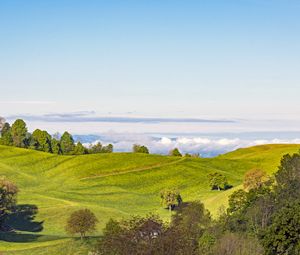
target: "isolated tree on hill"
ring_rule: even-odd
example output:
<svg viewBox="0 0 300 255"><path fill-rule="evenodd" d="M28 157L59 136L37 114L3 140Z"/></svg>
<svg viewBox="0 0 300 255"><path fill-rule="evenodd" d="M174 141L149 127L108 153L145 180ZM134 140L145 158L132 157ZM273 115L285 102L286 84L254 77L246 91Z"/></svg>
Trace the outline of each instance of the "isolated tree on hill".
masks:
<svg viewBox="0 0 300 255"><path fill-rule="evenodd" d="M98 221L96 217L93 212L92 212L88 209L82 209L72 213L67 221L66 230L69 234L80 234L81 240L86 236L86 233L95 231L96 229L96 225Z"/></svg>
<svg viewBox="0 0 300 255"><path fill-rule="evenodd" d="M245 175L243 185L246 190L256 189L261 187L267 180L267 175L263 170L259 169L251 169L253 170L249 170Z"/></svg>
<svg viewBox="0 0 300 255"><path fill-rule="evenodd" d="M179 150L180 149L176 148L172 150L171 150L169 154L171 156L182 157L182 155Z"/></svg>
<svg viewBox="0 0 300 255"><path fill-rule="evenodd" d="M87 149L83 146L81 142L78 142L75 147L74 152L75 155L80 155L87 154Z"/></svg>
<svg viewBox="0 0 300 255"><path fill-rule="evenodd" d="M75 146L73 137L67 132L64 132L60 140L61 149L63 154L70 155L74 153Z"/></svg>
<svg viewBox="0 0 300 255"><path fill-rule="evenodd" d="M11 128L11 133L13 141L13 145L17 147L26 147L27 145L26 139L28 130L27 131L26 123L21 119L17 119L13 124Z"/></svg>
<svg viewBox="0 0 300 255"><path fill-rule="evenodd" d="M149 151L147 147L142 145L134 144L133 147L133 149L132 149L134 153L142 153L149 154Z"/></svg>
<svg viewBox="0 0 300 255"><path fill-rule="evenodd" d="M182 202L182 198L179 191L174 189L165 189L160 192L161 201L162 205L167 207L171 212L175 207L177 205L179 206Z"/></svg>
<svg viewBox="0 0 300 255"><path fill-rule="evenodd" d="M209 181L211 189L218 189L219 191L221 190L225 190L227 188L228 184L227 178L223 175L219 173L216 172L208 175L209 179Z"/></svg>
<svg viewBox="0 0 300 255"><path fill-rule="evenodd" d="M10 213L16 204L16 196L18 192L18 189L16 185L3 177L1 177L0 180L0 227L1 227L3 220L6 215Z"/></svg>
<svg viewBox="0 0 300 255"><path fill-rule="evenodd" d="M11 128L9 124L10 123L4 123L4 124L1 131L0 143L1 145L5 145L9 146L13 145L13 141L11 133Z"/></svg>

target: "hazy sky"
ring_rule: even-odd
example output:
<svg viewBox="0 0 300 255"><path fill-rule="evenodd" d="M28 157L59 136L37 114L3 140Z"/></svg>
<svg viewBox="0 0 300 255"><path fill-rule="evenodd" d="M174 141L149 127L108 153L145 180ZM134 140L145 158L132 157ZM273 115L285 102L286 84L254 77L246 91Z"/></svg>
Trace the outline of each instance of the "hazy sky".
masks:
<svg viewBox="0 0 300 255"><path fill-rule="evenodd" d="M83 111L94 111L97 116L184 117L218 119L300 119L300 1L286 0L209 0L205 1L175 0L98 1L86 0L35 0L0 0L0 115L6 116L24 114L35 115L53 113L63 113Z"/></svg>

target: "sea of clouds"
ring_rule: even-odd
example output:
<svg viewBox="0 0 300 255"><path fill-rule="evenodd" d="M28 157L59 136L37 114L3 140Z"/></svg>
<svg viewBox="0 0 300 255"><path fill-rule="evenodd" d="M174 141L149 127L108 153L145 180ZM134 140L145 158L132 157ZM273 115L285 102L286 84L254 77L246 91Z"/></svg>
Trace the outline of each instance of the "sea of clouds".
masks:
<svg viewBox="0 0 300 255"><path fill-rule="evenodd" d="M114 150L118 152L127 152L132 150L133 144L139 144L147 146L151 153L162 154L167 154L174 148L178 148L183 153L198 153L203 157L211 157L226 153L241 148L252 146L267 144L287 144L289 143L300 144L300 139L280 139L276 138L272 139L267 139L235 138L217 137L212 136L208 137L202 136L180 136L176 137L171 135L165 136L141 134L108 133L100 136L92 135L93 136L83 135L74 136L76 140L83 142L85 146L89 146L98 142L105 144L112 143L114 146Z"/></svg>

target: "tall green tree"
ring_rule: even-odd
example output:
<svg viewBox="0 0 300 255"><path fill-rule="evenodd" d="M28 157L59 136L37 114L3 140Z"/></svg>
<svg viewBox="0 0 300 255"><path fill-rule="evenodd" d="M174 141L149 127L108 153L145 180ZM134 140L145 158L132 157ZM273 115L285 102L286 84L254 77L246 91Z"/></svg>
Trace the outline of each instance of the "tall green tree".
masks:
<svg viewBox="0 0 300 255"><path fill-rule="evenodd" d="M52 152L51 145L51 135L46 132L48 131L43 131L39 129L36 129L32 134L31 139L32 147L33 145L34 149L39 150L46 152Z"/></svg>
<svg viewBox="0 0 300 255"><path fill-rule="evenodd" d="M265 255L294 255L299 254L300 242L300 205L299 201L297 201L284 207L275 214L272 224L267 230L263 237L263 241L262 242L265 249Z"/></svg>
<svg viewBox="0 0 300 255"><path fill-rule="evenodd" d="M4 123L4 125L2 127L0 140L0 144L3 145L9 146L13 145L13 140L11 132L11 128L9 124L10 123Z"/></svg>
<svg viewBox="0 0 300 255"><path fill-rule="evenodd" d="M69 155L73 154L74 152L75 146L73 137L68 132L64 132L62 136L61 135L60 143L62 154Z"/></svg>
<svg viewBox="0 0 300 255"><path fill-rule="evenodd" d="M182 204L181 206L177 208L176 213L172 217L171 226L170 230L173 235L168 237L175 240L173 241L177 243L176 254L203 254L197 250L199 245L199 240L211 223L211 217L209 212L205 208L203 204L199 201L194 201L186 204ZM167 251L165 254L169 254Z"/></svg>
<svg viewBox="0 0 300 255"><path fill-rule="evenodd" d="M245 191L241 189L232 193L228 200L228 208L227 210L230 214L239 213L243 211L247 205L248 199L248 193Z"/></svg>
<svg viewBox="0 0 300 255"><path fill-rule="evenodd" d="M27 132L28 132L26 124L23 119L17 119L13 124L11 128L11 133L13 141L13 145L17 147L26 147L28 146L27 141Z"/></svg>
<svg viewBox="0 0 300 255"><path fill-rule="evenodd" d="M52 138L51 141L51 145L52 153L55 154L62 154L61 148L59 140L55 139L56 138Z"/></svg>

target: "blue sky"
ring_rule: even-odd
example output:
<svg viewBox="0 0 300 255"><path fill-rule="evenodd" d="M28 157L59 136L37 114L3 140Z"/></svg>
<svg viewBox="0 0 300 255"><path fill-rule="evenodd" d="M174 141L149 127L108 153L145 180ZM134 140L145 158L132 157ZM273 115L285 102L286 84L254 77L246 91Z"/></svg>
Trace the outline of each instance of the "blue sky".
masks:
<svg viewBox="0 0 300 255"><path fill-rule="evenodd" d="M300 2L289 0L261 0L211 1L144 0L130 1L53 0L33 1L0 0L0 115L7 117L21 115L43 116L47 114L88 112L93 116L112 116L170 118L189 118L258 121L250 127L251 131L266 129L266 124L260 120L297 121L291 126L281 126L280 129L300 130L300 74ZM176 125L168 125L163 131L176 129ZM244 124L238 131L247 130L248 125ZM273 130L275 124L268 124ZM216 128L210 124L207 129ZM226 126L226 132L232 126ZM199 125L190 131L197 130Z"/></svg>

